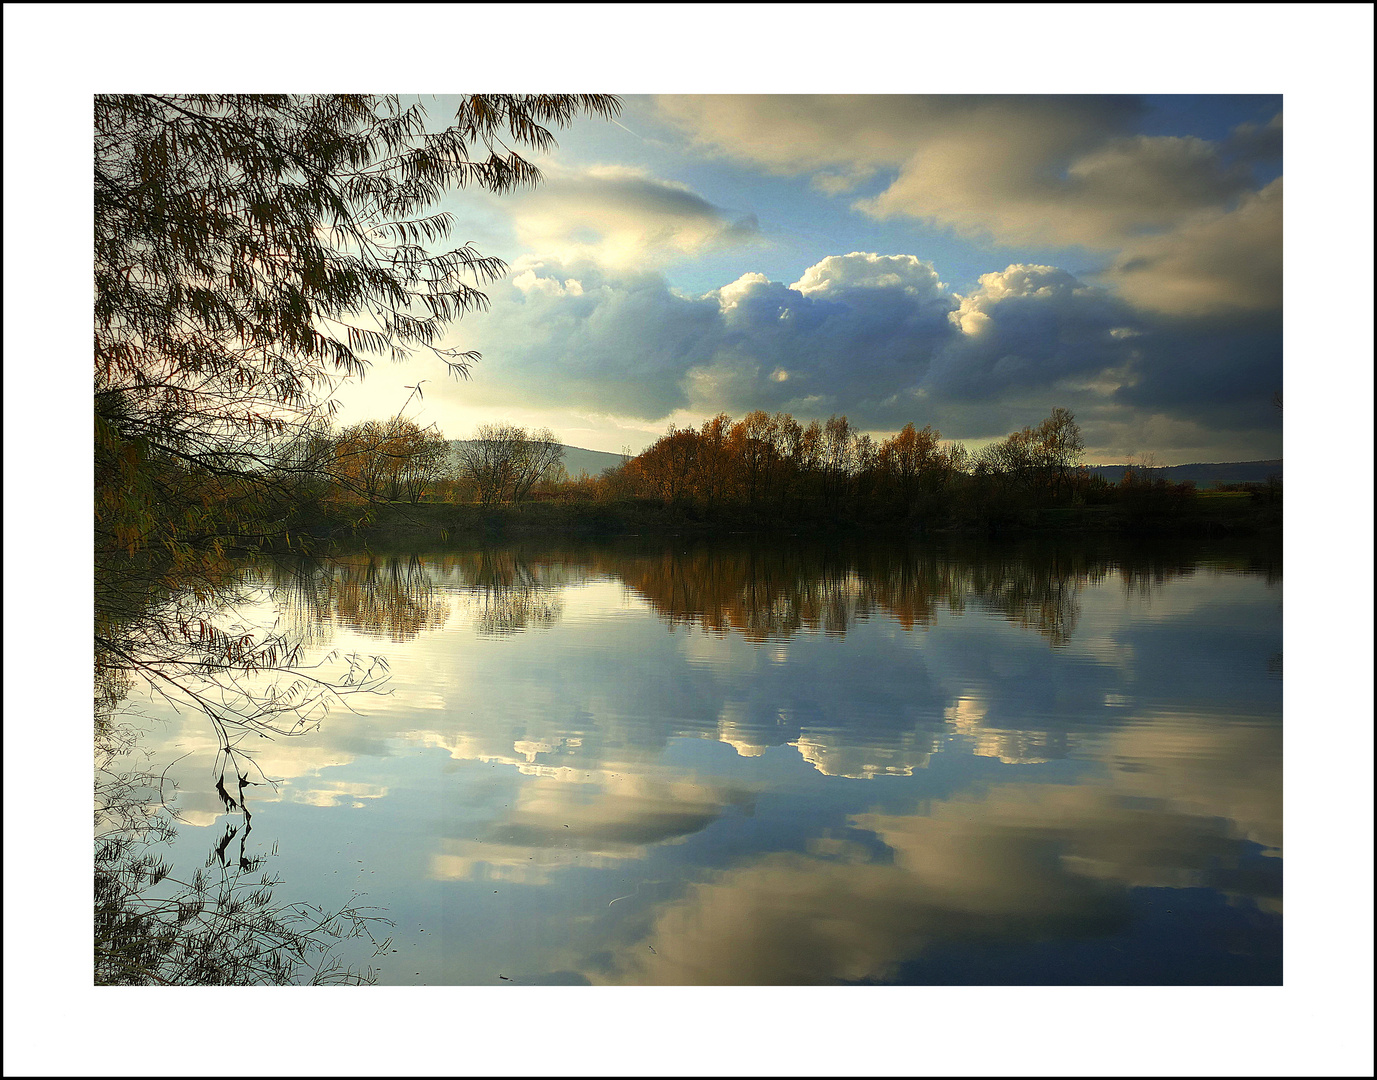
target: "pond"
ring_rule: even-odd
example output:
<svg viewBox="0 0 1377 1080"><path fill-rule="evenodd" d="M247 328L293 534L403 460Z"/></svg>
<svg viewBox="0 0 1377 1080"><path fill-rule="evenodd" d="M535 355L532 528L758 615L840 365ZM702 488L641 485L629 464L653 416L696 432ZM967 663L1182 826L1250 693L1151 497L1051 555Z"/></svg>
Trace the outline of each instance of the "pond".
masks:
<svg viewBox="0 0 1377 1080"><path fill-rule="evenodd" d="M120 708L143 717L142 745L176 785L181 824L166 858L199 865L227 834L246 859L270 857L281 896L332 910L354 903L375 906L393 925L339 947L384 985L623 984L1281 984L1282 567L1279 547L1065 543L1013 545L669 538L347 553L330 560L244 567L249 590L234 619L281 628L303 642L303 664L350 655L384 658L388 679L345 698L301 734L252 741L255 781L228 803L216 789L218 739L202 713L174 710L135 686Z"/></svg>

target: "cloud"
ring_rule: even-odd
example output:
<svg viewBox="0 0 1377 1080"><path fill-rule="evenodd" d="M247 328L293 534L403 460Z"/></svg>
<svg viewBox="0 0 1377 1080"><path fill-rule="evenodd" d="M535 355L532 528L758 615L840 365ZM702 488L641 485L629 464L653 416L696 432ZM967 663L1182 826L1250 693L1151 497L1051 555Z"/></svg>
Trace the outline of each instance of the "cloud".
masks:
<svg viewBox="0 0 1377 1080"><path fill-rule="evenodd" d="M931 945L970 942L1029 943L1055 938L1083 939L1123 932L1130 922L1129 889L1232 885L1235 897L1275 910L1274 879L1235 872L1247 852L1234 824L1205 799L1182 806L1141 794L1147 783L1125 792L1109 781L1098 785L1002 784L980 795L957 796L918 813L854 814L844 835L817 837L808 854L778 853L705 877L678 899L659 905L646 938L619 950L611 972L588 972L592 981L642 984L818 984L842 980L885 980ZM860 839L869 834L887 853L877 859Z"/></svg>
<svg viewBox="0 0 1377 1080"><path fill-rule="evenodd" d="M964 237L1006 245L1072 245L1113 253L1114 269L1105 280L1131 302L1155 311L1191 314L1227 307L1276 307L1280 298L1280 184L1257 190L1255 167L1280 161L1282 115L1263 126L1242 124L1223 140L1134 132L1142 107L1133 99L1090 97L837 97L722 96L657 98L658 109L701 148L752 162L776 173L811 175L814 189L837 196L880 173L882 190L852 202L853 209L877 219L912 218L947 228Z"/></svg>
<svg viewBox="0 0 1377 1080"><path fill-rule="evenodd" d="M788 285L752 271L700 296L682 295L653 271L619 271L585 261L526 260L493 289L494 307L461 339L485 354L472 382L437 386L430 396L468 406L495 405L519 395L527 407L575 408L662 423L672 415L786 410L803 419L844 413L862 430L893 431L909 422L934 424L947 437L975 441L1040 421L1057 404L1075 410L1092 449L1131 442L1126 425L1141 427L1150 417L1174 440L1152 447L1166 457L1178 445L1206 455L1232 432L1246 433L1258 448L1241 454L1220 449L1214 459L1268 456L1277 433L1268 402L1280 379L1280 337L1267 321L1200 314L1189 320L1135 306L1113 290L1048 265L1016 263L980 277L979 286L964 297L950 291L931 262L912 255L855 252L824 257ZM1152 289L1150 271L1126 269L1139 279L1127 289Z"/></svg>
<svg viewBox="0 0 1377 1080"><path fill-rule="evenodd" d="M294 787L292 791L292 801L318 807L332 807L346 805L356 808L362 808L365 804L360 800L385 798L389 790L388 786L364 783L353 783L341 781L324 782L316 787Z"/></svg>
<svg viewBox="0 0 1377 1080"><path fill-rule="evenodd" d="M987 155L987 163L1014 156L1013 150L1064 155L1086 150L1113 135L1129 133L1142 110L1133 99L1102 97L847 95L712 95L657 97L656 109L702 150L757 163L778 174L823 173L825 185L844 190L880 169L893 170L935 145L971 135L973 142L997 142Z"/></svg>
<svg viewBox="0 0 1377 1080"><path fill-rule="evenodd" d="M614 272L588 261L566 264L554 259L527 259L515 264L511 279L491 286L492 308L483 318L460 326L455 339L482 350L483 359L470 382L442 384L431 395L467 406L504 404L516 398L527 408L570 406L628 417L659 418L690 404L683 383L686 371L719 331L717 303L677 296L658 273L635 270Z"/></svg>
<svg viewBox="0 0 1377 1080"><path fill-rule="evenodd" d="M1105 760L1109 763L1115 787L1129 796L1163 800L1180 811L1203 817L1214 816L1230 821L1232 832L1280 857L1282 849L1282 730L1278 724L1203 722L1171 713L1147 716L1111 737Z"/></svg>
<svg viewBox="0 0 1377 1080"><path fill-rule="evenodd" d="M1119 387L1144 349L1136 340L1144 334L1133 311L1106 290L1087 285L1065 271L1050 266L1013 264L1001 272L981 275L979 287L963 298L949 320L959 333L948 342L926 378L924 388L937 398L970 401L993 401L1005 396L1041 390L1069 395L1074 384L1082 399L1094 396L1096 381L1111 372L1117 373L1101 387L1101 396Z"/></svg>
<svg viewBox="0 0 1377 1080"><path fill-rule="evenodd" d="M1002 243L1049 243L1112 247L1146 229L1168 228L1201 209L1218 206L1248 191L1253 180L1248 162L1272 144L1276 133L1241 129L1228 147L1190 136L1150 136L1133 132L1143 107L1131 98L1079 96L759 96L659 97L657 108L700 146L787 174L816 174L815 186L830 193L849 190L871 173L883 169L889 181L882 191L855 206L878 218L905 216L934 221L969 236L992 238Z"/></svg>
<svg viewBox="0 0 1377 1080"><path fill-rule="evenodd" d="M807 269L799 280L789 287L807 296L838 295L856 288L899 289L919 302L945 306L947 285L941 282L933 265L912 255L895 255L883 256L871 253L853 252L844 256L829 256Z"/></svg>
<svg viewBox="0 0 1377 1080"><path fill-rule="evenodd" d="M1265 125L1246 123L1238 125L1230 134L1224 145L1225 152L1240 160L1252 163L1272 163L1281 161L1283 145L1283 113L1279 112Z"/></svg>
<svg viewBox="0 0 1377 1080"><path fill-rule="evenodd" d="M856 208L876 218L915 217L950 227L963 236L1009 244L1076 245L1100 249L1114 248L1144 231L1168 228L1203 210L1223 205L1247 191L1252 171L1241 165L1226 165L1215 147L1196 138L1134 136L1109 140L1076 157L1036 143L1036 130L1002 138L978 129L947 137L925 154L914 155L891 185L877 196L856 202Z"/></svg>
<svg viewBox="0 0 1377 1080"><path fill-rule="evenodd" d="M753 214L734 219L683 184L657 178L639 169L605 165L578 173L551 170L542 186L512 202L513 223L518 238L530 255L572 262L587 260L605 266L626 269L654 265L715 249L750 243L760 230Z"/></svg>
<svg viewBox="0 0 1377 1080"><path fill-rule="evenodd" d="M791 744L803 759L824 775L860 779L870 779L881 776L912 776L915 769L926 769L933 753L940 751L941 746L938 735L923 731L903 731L896 733L895 746L860 745L853 740L839 738L831 732L819 731L802 736Z"/></svg>
<svg viewBox="0 0 1377 1080"><path fill-rule="evenodd" d="M547 882L552 871L577 860L580 866L610 865L618 859L643 859L652 846L679 842L713 824L730 805L749 810L753 794L741 785L716 785L603 769L591 779L559 780L542 776L523 786L515 807L483 826L479 836L444 839L431 861L430 877L441 880L497 879L533 883Z"/></svg>
<svg viewBox="0 0 1377 1080"><path fill-rule="evenodd" d="M1196 316L1227 312L1279 312L1282 298L1282 180L1278 178L1258 193L1246 195L1233 209L1207 211L1189 220L1170 233L1128 242L1102 278L1120 295L1139 308L1177 315Z"/></svg>
<svg viewBox="0 0 1377 1080"><path fill-rule="evenodd" d="M953 730L969 740L972 752L975 756L994 758L1008 764L1036 764L1067 757L1068 741L1065 733L1056 733L1024 727L1013 729L992 728L985 722L989 707L976 696L968 694L958 698L955 704L946 710L945 717Z"/></svg>
<svg viewBox="0 0 1377 1080"><path fill-rule="evenodd" d="M929 358L951 334L946 315L957 306L930 264L914 257L853 253L821 260L790 287L751 272L717 290L695 297L675 293L660 276L645 272L616 273L587 262L571 266L550 260L522 263L511 281L493 289L494 307L465 339L483 350L485 360L473 383L432 391L470 403L502 400L515 388L536 404L568 404L650 420L661 419L678 409L739 412L760 408L826 416L834 411L863 410L915 384Z"/></svg>
<svg viewBox="0 0 1377 1080"><path fill-rule="evenodd" d="M908 255L888 256L854 252L822 259L790 286L763 280L761 275L746 275L718 291L721 327L710 351L686 371L686 389L695 406L707 411L788 410L807 417L836 412L866 413L881 409L885 400L916 386L933 354L950 335L946 317L957 303L930 263Z"/></svg>

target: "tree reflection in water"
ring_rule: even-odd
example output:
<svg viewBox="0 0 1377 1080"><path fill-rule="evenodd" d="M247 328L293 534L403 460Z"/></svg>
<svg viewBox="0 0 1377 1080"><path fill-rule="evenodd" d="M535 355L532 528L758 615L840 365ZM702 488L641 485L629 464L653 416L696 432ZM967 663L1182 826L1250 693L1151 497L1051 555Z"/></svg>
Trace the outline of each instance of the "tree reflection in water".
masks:
<svg viewBox="0 0 1377 1080"><path fill-rule="evenodd" d="M364 553L339 555L326 559L275 560L261 568L295 631L305 640L318 644L328 639L331 625L340 625L371 637L384 637L395 643L407 642L423 631L442 628L450 614L448 604L426 572L418 555L388 557Z"/></svg>
<svg viewBox="0 0 1377 1080"><path fill-rule="evenodd" d="M95 980L97 984L355 983L372 981L372 972L343 967L332 951L340 938L367 935L384 919L351 903L336 912L273 900L278 879L263 870L266 855L250 855L247 842L253 824L245 789L273 781L257 769L249 739L301 735L318 725L331 705L356 693L377 691L386 677L381 659L331 653L306 664L301 639L274 629L260 606L265 602L256 576L224 558L121 558L107 552L97 565L95 619ZM177 711L202 715L215 735L214 788L226 812L240 816L215 843L205 866L177 876L168 860L178 814L164 800L166 777L134 762L140 733L130 721L138 712L123 704L137 681Z"/></svg>
<svg viewBox="0 0 1377 1080"><path fill-rule="evenodd" d="M220 742L216 770L221 789L228 774L234 784L255 772L251 739L300 735L315 728L331 707L354 694L377 692L386 680L386 663L381 658L331 652L307 663L301 635L277 630L261 577L223 560L191 566L182 560L173 570L148 560L106 560L97 574L95 633L96 732L99 736L113 706L137 679L175 710L203 714Z"/></svg>
<svg viewBox="0 0 1377 1080"><path fill-rule="evenodd" d="M252 819L242 799L245 782L241 776L237 800L218 787L228 809L238 810L242 820L228 822L203 865L190 874L177 874L168 859L178 814L166 799L167 777L135 762L139 734L132 726L108 723L96 744L95 823L95 917L94 962L96 985L140 985L361 984L375 981L374 971L345 966L333 952L341 940L366 936L379 956L391 946L391 938L379 942L373 931L391 923L374 910L351 902L333 913L304 903L283 904L273 898L281 879L264 870L269 854L249 855L247 844Z"/></svg>
<svg viewBox="0 0 1377 1080"><path fill-rule="evenodd" d="M519 546L414 554L344 554L327 559L272 563L265 571L285 614L304 642L325 643L334 624L399 643L446 625L451 612L445 586L466 599L480 634L502 634L551 627L562 616L561 586L595 577L616 578L646 600L669 626L696 626L710 633L739 633L756 643L807 632L843 636L858 623L884 612L906 630L933 626L942 608L959 615L971 604L1042 634L1056 647L1070 643L1079 621L1081 593L1117 572L1129 592L1145 597L1175 578L1195 572L1200 555L1151 546L1137 551L1116 546L1113 556L1078 544L1065 547L881 544L822 544L772 541L626 545L614 543L550 544L534 550Z"/></svg>
<svg viewBox="0 0 1377 1080"><path fill-rule="evenodd" d="M551 627L560 617L564 606L557 589L541 579L536 569L515 551L484 550L466 568L468 602L474 610L478 632L487 635L500 635Z"/></svg>
<svg viewBox="0 0 1377 1080"><path fill-rule="evenodd" d="M1260 906L1278 899L1245 884L1257 858L1235 842L1279 846L1268 805L1254 814L1238 799L1279 790L1279 750L1250 723L1180 723L1122 711L1122 679L1068 680L1055 700L1013 667L993 680L982 661L1016 655L1024 667L1073 641L1112 676L1117 640L1105 641L1106 595L1119 582L1133 603L1187 574L1273 571L1255 559L1212 560L1196 550L1075 544L1006 546L650 540L506 546L422 554L357 554L290 564L253 563L245 577L269 586L292 634L324 647L337 630L403 642L440 628L495 636L551 628L565 615L560 596L569 584L620 582L632 600L667 624L761 644L803 634L845 636L951 677L941 684L867 682L855 708L844 692L819 702L796 690L781 659L794 649L718 649L757 661L737 669L666 667L705 688L704 702L680 709L673 692L652 686L615 717L513 712L514 720L427 731L456 758L512 763L523 778L567 773L584 782L529 787L528 798L491 830L448 837L435 865L457 881L498 870L549 880L570 846L587 860L629 859L723 820L720 793L698 794L634 772L679 734L717 738L747 758L786 743L825 776L875 779L914 775L949 741L977 756L1022 765L1065 758L1104 760L1110 774L1081 790L1044 782L1004 785L923 814L917 824L890 810L852 814L843 833L865 843L819 867L811 852L783 853L709 877L659 912L654 934L632 944L640 962L602 974L612 981L692 980L693 965L724 943L715 981L886 979L893 960L940 940L984 940L969 911L990 911L990 880L1009 878L1010 848L1039 855L1016 880L1039 885L1040 907L1020 888L997 894L993 912L1014 938L1126 932L1134 889L1215 887L1221 882ZM294 948L258 959L193 963L168 928L149 921L147 904L176 925L184 910L167 899L191 896L188 933L204 944L218 902L270 944L287 938L255 905L305 917L304 908L274 908L250 836L254 776L222 773L216 790L228 816L203 870L173 882L153 852L161 839L156 821L127 826L136 842L103 847L97 866L106 942L125 936L134 945L107 948L101 978L134 981L350 977L328 963L288 975L279 962L299 956ZM800 967L796 942L808 927L837 925L841 937ZM612 628L604 663L578 692L596 694L602 673L614 680L629 621ZM318 913L304 926L324 945L353 926ZM115 702L130 671L111 665L104 697ZM905 635L939 624L928 648L904 649ZM800 654L839 656L833 642L798 643ZM968 611L996 616L956 628L951 617ZM1065 672L1085 659L1079 650L1058 658ZM1248 756L1263 763L1241 779L1236 774ZM131 805L160 805L146 790ZM616 606L615 587L595 599ZM564 628L601 634L607 625ZM880 841L894 856L872 857ZM859 925L863 948L847 937Z"/></svg>
<svg viewBox="0 0 1377 1080"><path fill-rule="evenodd" d="M449 580L474 612L479 633L497 635L553 626L564 610L558 587L562 579L551 580L517 550L485 549L479 551L433 555L346 554L326 560L275 562L269 568L269 579L291 622L304 638L321 644L328 639L332 625L341 625L366 635L405 643L424 631L444 628L450 615L450 600L441 583Z"/></svg>
<svg viewBox="0 0 1377 1080"><path fill-rule="evenodd" d="M843 635L857 623L883 611L907 630L933 626L941 608L958 614L973 604L1045 636L1057 647L1070 642L1080 617L1080 593L1118 569L1135 588L1150 589L1191 570L1193 563L1145 556L1140 565L1077 550L1022 548L962 548L951 551L935 545L873 545L829 548L803 545L743 545L728 550L715 546L646 554L592 553L591 568L616 575L648 601L669 625L695 625L714 633L738 632L755 643L801 632Z"/></svg>

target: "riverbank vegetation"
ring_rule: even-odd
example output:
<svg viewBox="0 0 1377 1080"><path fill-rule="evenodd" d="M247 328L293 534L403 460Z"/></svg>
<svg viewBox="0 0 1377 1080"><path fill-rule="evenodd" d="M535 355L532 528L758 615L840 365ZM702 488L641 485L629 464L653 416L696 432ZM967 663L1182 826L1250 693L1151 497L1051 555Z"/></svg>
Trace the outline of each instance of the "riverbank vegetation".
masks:
<svg viewBox="0 0 1377 1080"><path fill-rule="evenodd" d="M738 421L720 414L697 428L673 428L643 452L598 475L569 478L560 465L560 447L548 430L531 435L511 424L487 425L471 440L454 445L446 460L434 449L424 477L407 499L387 498L385 485L364 486L339 470L296 506L297 531L319 539L442 531L463 534L609 533L675 531L883 530L921 535L948 533L1012 535L1033 531L1240 533L1280 528L1281 481L1206 492L1164 479L1150 467L1132 467L1114 484L1082 466L1083 439L1073 413L1059 407L1037 426L1023 428L972 453L928 426L909 425L879 443L838 415L804 425L787 413L752 412ZM372 468L408 471L404 453L380 442Z"/></svg>
<svg viewBox="0 0 1377 1080"><path fill-rule="evenodd" d="M462 377L479 357L443 340L455 321L489 302L482 288L505 272L507 264L466 244L446 246L453 218L435 207L446 194L475 187L496 195L539 184L542 174L528 159L555 147L553 132L582 115L614 117L621 102L607 95L477 95L461 98L448 121L391 95L119 94L94 97L94 492L96 835L96 981L103 983L243 983L369 979L332 966L329 943L368 924L352 906L331 914L275 902L272 879L243 845L251 826L245 791L273 780L255 769L251 737L291 736L310 729L334 699L376 688L386 663L347 655L303 667L297 639L237 617L238 553L244 549L303 550L315 542L303 525L333 514L355 529L368 523L373 506L419 500L442 468L444 441L402 415L336 430L332 394L342 380L362 377L375 359L430 352L441 370ZM208 863L224 873L175 880L154 848L172 835L161 786L115 762L128 754L117 712L136 683L168 704L202 714L218 741L215 789L231 822Z"/></svg>

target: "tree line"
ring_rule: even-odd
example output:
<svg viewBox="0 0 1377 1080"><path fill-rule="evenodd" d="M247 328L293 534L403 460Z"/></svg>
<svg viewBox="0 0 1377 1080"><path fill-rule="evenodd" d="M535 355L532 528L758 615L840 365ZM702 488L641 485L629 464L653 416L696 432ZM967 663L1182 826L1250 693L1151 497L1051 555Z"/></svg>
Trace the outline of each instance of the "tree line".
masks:
<svg viewBox="0 0 1377 1080"><path fill-rule="evenodd" d="M295 493L282 509L298 529L322 523L362 525L373 519L373 508L384 503L476 504L486 510L539 500L624 506L658 506L677 520L717 521L741 526L875 524L924 528L951 525L1003 528L1033 524L1032 513L1045 508L1115 504L1131 519L1167 519L1182 512L1193 495L1192 484L1172 484L1146 468L1133 468L1115 485L1083 468L1084 440L1073 412L1057 406L1045 419L972 451L930 426L907 424L899 432L877 441L840 414L803 424L787 412L752 411L738 421L722 413L695 427L672 427L642 453L595 477L570 478L563 466L564 447L548 428L531 431L510 422L484 424L470 439L448 443L435 427L423 429L411 420L368 421L337 430L327 425L282 442L273 453L272 486Z"/></svg>
<svg viewBox="0 0 1377 1080"><path fill-rule="evenodd" d="M709 512L731 508L814 518L921 519L950 512L960 503L988 510L998 506L1052 506L1083 502L1095 484L1079 467L1085 444L1073 413L1058 406L1041 424L1023 428L972 453L960 442L945 440L931 425L918 429L911 423L882 442L855 428L844 414L803 424L790 414L754 411L737 421L722 413L697 428L673 426L646 450L605 475L596 487L604 497L631 497Z"/></svg>
<svg viewBox="0 0 1377 1080"><path fill-rule="evenodd" d="M475 501L485 506L520 503L529 497L539 483L563 479L563 447L547 427L531 432L510 422L480 425L472 439L451 444L434 425L422 429L415 421L398 416L385 421L369 420L338 429L325 422L279 441L268 453L266 473L269 486L296 492L297 515L307 517L335 506L403 502L415 504L424 500Z"/></svg>

